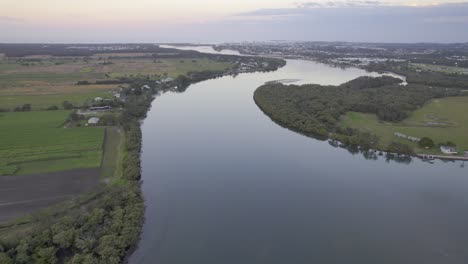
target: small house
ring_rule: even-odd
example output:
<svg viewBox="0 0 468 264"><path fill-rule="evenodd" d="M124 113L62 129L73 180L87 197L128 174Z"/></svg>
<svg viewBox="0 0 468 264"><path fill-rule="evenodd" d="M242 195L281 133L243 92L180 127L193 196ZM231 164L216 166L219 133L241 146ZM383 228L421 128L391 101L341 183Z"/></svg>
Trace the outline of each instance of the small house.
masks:
<svg viewBox="0 0 468 264"><path fill-rule="evenodd" d="M101 97L98 97L94 98L94 101L97 102L102 102L103 100L103 98Z"/></svg>
<svg viewBox="0 0 468 264"><path fill-rule="evenodd" d="M464 156L467 157L468 157L468 151L464 151Z"/></svg>
<svg viewBox="0 0 468 264"><path fill-rule="evenodd" d="M88 124L91 125L97 125L99 123L100 119L101 118L96 117L92 117L88 120Z"/></svg>
<svg viewBox="0 0 468 264"><path fill-rule="evenodd" d="M442 145L441 147L440 145L440 149L442 153L450 155L454 155L458 153L455 147L448 146Z"/></svg>

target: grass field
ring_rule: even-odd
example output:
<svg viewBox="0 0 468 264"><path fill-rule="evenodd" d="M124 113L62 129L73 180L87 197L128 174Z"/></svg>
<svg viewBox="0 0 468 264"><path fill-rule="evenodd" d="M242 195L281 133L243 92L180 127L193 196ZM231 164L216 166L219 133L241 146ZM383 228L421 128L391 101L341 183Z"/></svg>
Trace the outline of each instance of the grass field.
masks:
<svg viewBox="0 0 468 264"><path fill-rule="evenodd" d="M70 112L68 111L37 111L33 112L18 112L0 113L0 175L14 175L40 173L59 171L80 168L94 168L100 166L104 132L104 128L79 127L81 128L64 128L63 124Z"/></svg>
<svg viewBox="0 0 468 264"><path fill-rule="evenodd" d="M106 138L104 148L104 152L101 169L101 177L108 179L117 179L121 178L122 174L122 157L125 139L124 134L122 129L115 127L107 127L106 130Z"/></svg>
<svg viewBox="0 0 468 264"><path fill-rule="evenodd" d="M81 93L79 92L71 94L56 94L34 95L0 95L0 107L2 108L13 109L18 106L25 104L31 104L33 110L43 110L51 106L56 106L62 108L63 101L68 101L75 105L80 105L86 102L92 102L93 99L97 97L108 98L112 98L112 94L108 91L92 91Z"/></svg>
<svg viewBox="0 0 468 264"><path fill-rule="evenodd" d="M173 77L193 71L214 70L222 70L233 66L229 63L219 62L203 58L197 59L186 58L174 59L155 59L149 58L133 59L129 57L109 60L103 60L96 56L89 58L61 58L44 56L36 58L40 62L27 62L14 59L0 60L0 108L12 109L23 104L31 104L34 110L42 110L53 105L60 107L64 100L68 100L77 106L96 97L111 98L110 90L116 89L119 85L74 85L79 81L87 81L91 82L122 77L148 76L155 79L166 75Z"/></svg>
<svg viewBox="0 0 468 264"><path fill-rule="evenodd" d="M417 70L425 71L429 71L445 73L449 74L453 73L462 74L468 74L468 70L467 68L451 66L439 65L426 64L416 63L412 63L411 62L410 67Z"/></svg>
<svg viewBox="0 0 468 264"><path fill-rule="evenodd" d="M392 141L401 142L415 147L416 152L423 153L440 154L440 150L436 147L430 150L422 149L418 148L417 144L394 136L395 131L411 136L418 137L428 137L434 140L436 144L444 142L451 141L457 144L457 149L460 153L468 149L468 97L451 97L447 98L433 100L427 104L422 108L415 111L406 119L402 122L396 123L383 122L379 121L375 115L352 112L347 113L342 119L342 125L349 127L355 128L375 134L380 138L380 144L382 148L386 146Z"/></svg>
<svg viewBox="0 0 468 264"><path fill-rule="evenodd" d="M175 77L186 74L191 71L222 70L232 67L231 63L217 62L207 59L188 59L182 58L180 59L170 59L150 60L146 59L134 60L115 60L115 63L109 66L111 74L109 75L113 78L135 76L141 75L145 76L147 75L151 76L157 74L166 74L171 77Z"/></svg>

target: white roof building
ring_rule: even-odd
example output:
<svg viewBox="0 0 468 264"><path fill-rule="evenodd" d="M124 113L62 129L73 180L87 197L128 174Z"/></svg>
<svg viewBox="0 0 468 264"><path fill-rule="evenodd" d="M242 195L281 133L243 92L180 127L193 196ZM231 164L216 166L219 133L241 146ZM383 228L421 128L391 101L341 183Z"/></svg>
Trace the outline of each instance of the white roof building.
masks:
<svg viewBox="0 0 468 264"><path fill-rule="evenodd" d="M440 146L440 149L442 153L451 155L458 154L458 153L455 147L445 146Z"/></svg>
<svg viewBox="0 0 468 264"><path fill-rule="evenodd" d="M88 124L95 125L99 123L100 119L101 118L95 117L93 117L88 120Z"/></svg>

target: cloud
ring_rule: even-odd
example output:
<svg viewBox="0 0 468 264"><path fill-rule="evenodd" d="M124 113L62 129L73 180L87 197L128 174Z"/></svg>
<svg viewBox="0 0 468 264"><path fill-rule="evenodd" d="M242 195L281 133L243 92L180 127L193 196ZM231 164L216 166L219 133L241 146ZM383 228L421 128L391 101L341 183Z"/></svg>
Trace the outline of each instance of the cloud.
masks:
<svg viewBox="0 0 468 264"><path fill-rule="evenodd" d="M388 4L388 3L376 1L366 0L349 0L347 1L338 1L316 2L296 2L295 4L296 8L304 9L311 8L320 8L353 7L375 6L389 5Z"/></svg>
<svg viewBox="0 0 468 264"><path fill-rule="evenodd" d="M295 8L262 9L235 15L240 24L236 27L241 28L241 24L254 20L260 21L262 17L265 22L258 24L259 28L258 38L271 39L310 40L330 40L384 42L468 42L468 3L458 3L415 6L391 4L369 0L353 1L304 2L295 4Z"/></svg>

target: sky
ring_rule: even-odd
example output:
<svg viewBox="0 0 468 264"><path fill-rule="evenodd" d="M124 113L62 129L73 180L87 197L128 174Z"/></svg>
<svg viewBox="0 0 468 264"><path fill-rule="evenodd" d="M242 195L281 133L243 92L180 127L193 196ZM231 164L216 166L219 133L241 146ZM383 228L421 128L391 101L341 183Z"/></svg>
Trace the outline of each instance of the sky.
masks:
<svg viewBox="0 0 468 264"><path fill-rule="evenodd" d="M0 0L0 42L53 43L182 42L209 43L279 40L318 41L405 42L468 42L468 1L434 0L320 0L311 1L289 0L140 0Z"/></svg>

